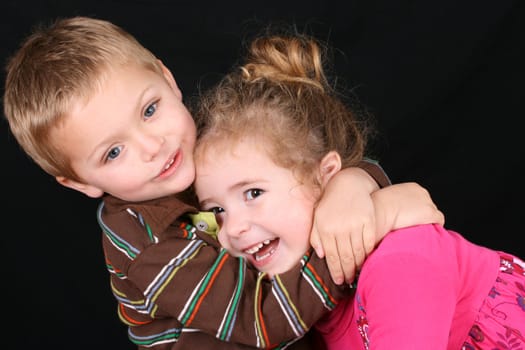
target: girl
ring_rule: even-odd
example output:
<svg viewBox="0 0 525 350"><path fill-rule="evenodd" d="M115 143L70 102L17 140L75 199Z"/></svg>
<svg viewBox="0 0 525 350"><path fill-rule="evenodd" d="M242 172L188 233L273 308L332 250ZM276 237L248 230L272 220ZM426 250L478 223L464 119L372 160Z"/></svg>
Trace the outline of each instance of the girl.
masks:
<svg viewBox="0 0 525 350"><path fill-rule="evenodd" d="M195 190L203 209L213 212L219 225L218 239L233 255L245 257L265 275L272 276L307 260L312 213L328 180L342 168L357 164L365 156L366 136L364 125L329 85L322 67L322 46L313 39L297 35L260 37L252 43L245 64L225 77L219 84L202 98L196 116L200 131L196 152L196 173ZM525 263L517 257L476 245L438 224L418 225L402 211L391 208L376 218L378 226L392 230L366 260L360 273L354 296L343 301L316 326L329 349L525 349ZM414 184L390 185L391 192Z"/></svg>

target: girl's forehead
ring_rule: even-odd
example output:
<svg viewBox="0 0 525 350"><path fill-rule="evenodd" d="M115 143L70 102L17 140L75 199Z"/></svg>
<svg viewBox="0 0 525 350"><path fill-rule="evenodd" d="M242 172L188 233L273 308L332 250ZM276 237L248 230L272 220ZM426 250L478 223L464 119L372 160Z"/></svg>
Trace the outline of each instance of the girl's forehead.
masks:
<svg viewBox="0 0 525 350"><path fill-rule="evenodd" d="M263 138L251 135L246 135L242 136L238 135L231 135L231 137L226 134L219 135L207 135L203 138L199 139L195 152L195 158L201 159L205 159L209 156L238 156L241 154L246 154L244 150L248 148L252 154L257 153L269 157L270 159L274 159L273 149L269 143L269 140L264 140Z"/></svg>

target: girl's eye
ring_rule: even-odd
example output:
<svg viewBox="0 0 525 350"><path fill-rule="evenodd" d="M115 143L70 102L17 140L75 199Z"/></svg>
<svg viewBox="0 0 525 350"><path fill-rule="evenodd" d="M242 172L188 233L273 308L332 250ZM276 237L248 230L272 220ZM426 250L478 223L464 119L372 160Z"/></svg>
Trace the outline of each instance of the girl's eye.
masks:
<svg viewBox="0 0 525 350"><path fill-rule="evenodd" d="M120 155L121 151L121 147L115 147L111 149L110 149L106 156L106 160L113 160L117 158Z"/></svg>
<svg viewBox="0 0 525 350"><path fill-rule="evenodd" d="M144 116L146 119L151 117L155 112L157 108L157 102L156 102L154 103L153 103L148 106L147 107L144 112Z"/></svg>
<svg viewBox="0 0 525 350"><path fill-rule="evenodd" d="M244 192L246 200L253 200L258 197L264 193L264 191L260 189L250 189Z"/></svg>
<svg viewBox="0 0 525 350"><path fill-rule="evenodd" d="M224 212L224 209L220 207L213 207L209 209L206 210L211 212L215 215L217 215Z"/></svg>

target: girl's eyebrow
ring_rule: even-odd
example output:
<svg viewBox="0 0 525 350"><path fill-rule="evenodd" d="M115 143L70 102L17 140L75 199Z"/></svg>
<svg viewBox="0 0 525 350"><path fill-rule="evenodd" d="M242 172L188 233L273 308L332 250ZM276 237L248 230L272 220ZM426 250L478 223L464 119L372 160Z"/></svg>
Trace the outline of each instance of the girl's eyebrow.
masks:
<svg viewBox="0 0 525 350"><path fill-rule="evenodd" d="M265 182L265 180L255 178L251 179L247 179L243 179L227 187L226 191L229 192L233 192L243 187L250 185L250 184L259 183ZM202 200L199 199L199 206L203 206L210 202L214 202L216 201L211 198L205 198Z"/></svg>

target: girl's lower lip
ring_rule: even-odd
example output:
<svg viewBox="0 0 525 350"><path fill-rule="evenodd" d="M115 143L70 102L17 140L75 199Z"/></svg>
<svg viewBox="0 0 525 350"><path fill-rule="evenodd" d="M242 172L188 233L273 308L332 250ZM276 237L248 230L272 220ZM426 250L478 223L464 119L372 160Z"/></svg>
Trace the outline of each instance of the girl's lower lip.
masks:
<svg viewBox="0 0 525 350"><path fill-rule="evenodd" d="M260 270L264 271L264 267L269 264L273 261L277 252L278 246L277 246L273 252L267 257L261 260L257 261L253 255L248 256L247 258L254 267Z"/></svg>
<svg viewBox="0 0 525 350"><path fill-rule="evenodd" d="M171 176L178 168L182 160L182 154L180 151L175 154L173 163L171 164L169 168L163 171L159 174L158 178L164 179Z"/></svg>

